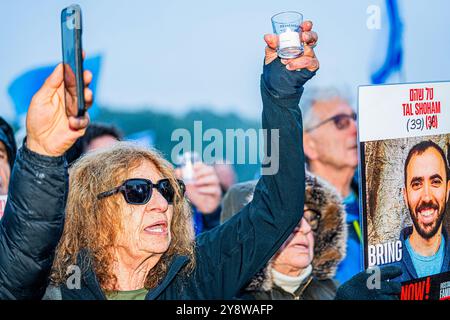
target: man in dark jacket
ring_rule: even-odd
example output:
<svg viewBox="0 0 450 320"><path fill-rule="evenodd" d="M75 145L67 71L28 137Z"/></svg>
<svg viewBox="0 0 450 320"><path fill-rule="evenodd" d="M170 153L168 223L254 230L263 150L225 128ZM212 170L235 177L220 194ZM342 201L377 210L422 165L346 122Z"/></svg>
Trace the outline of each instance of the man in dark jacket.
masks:
<svg viewBox="0 0 450 320"><path fill-rule="evenodd" d="M355 170L358 164L356 115L350 103L343 93L336 88L310 88L302 101L301 107L304 118L304 146L308 169L315 175L324 179L334 186L342 197L346 212L348 233L347 242L346 257L340 264L335 278L341 283L345 282L361 270L361 262L362 240L360 236L358 190L354 183Z"/></svg>
<svg viewBox="0 0 450 320"><path fill-rule="evenodd" d="M10 180L9 195L4 216L0 225L0 299L40 299L44 293L48 282L48 278L54 255L54 251L62 232L64 220L64 211L67 192L67 169L65 164L64 153L83 133L89 121L88 117L79 118L67 117L64 104L63 66L58 65L32 100L27 115L27 141L18 152ZM86 104L92 104L92 92L87 88L85 92ZM87 86L91 80L92 75L86 71L84 80Z"/></svg>
<svg viewBox="0 0 450 320"><path fill-rule="evenodd" d="M10 176L13 166L16 155L17 149L12 128L1 116L0 119L0 195L5 195L8 193L8 189Z"/></svg>
<svg viewBox="0 0 450 320"><path fill-rule="evenodd" d="M277 128L279 135L278 145L274 146L279 148L278 171L262 177L257 185L252 202L237 215L224 224L199 236L196 241L195 249L195 267L187 275L183 272L188 260L186 256L172 256L161 281L155 287L146 288L145 299L230 299L264 266L290 234L303 215L303 200L305 192L304 158L302 144L302 129L301 114L298 105L303 89L303 85L313 76L318 68L318 62L311 47L305 47L304 57L283 62L277 57L276 48L278 39L274 34L265 38L267 43L265 64L261 82L261 91L263 102L263 127L269 131ZM68 282L60 282L58 287L49 288L46 298L75 299L106 299L105 289L101 287L91 263L86 265L90 258L96 259L88 252L79 252L78 265L83 272L80 288L69 288ZM309 32L312 26L311 22L306 22L303 27L305 37L303 41L312 44L316 41L315 33Z"/></svg>

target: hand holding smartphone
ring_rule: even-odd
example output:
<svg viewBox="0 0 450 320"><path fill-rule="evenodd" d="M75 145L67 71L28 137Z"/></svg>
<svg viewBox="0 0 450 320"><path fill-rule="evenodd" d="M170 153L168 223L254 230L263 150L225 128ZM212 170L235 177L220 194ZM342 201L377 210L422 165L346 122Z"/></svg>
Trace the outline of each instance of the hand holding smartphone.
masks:
<svg viewBox="0 0 450 320"><path fill-rule="evenodd" d="M81 9L79 5L72 5L62 10L61 15L62 54L63 54L65 98L66 113L68 116L83 117L87 109L84 97L83 64L82 43L82 20Z"/></svg>

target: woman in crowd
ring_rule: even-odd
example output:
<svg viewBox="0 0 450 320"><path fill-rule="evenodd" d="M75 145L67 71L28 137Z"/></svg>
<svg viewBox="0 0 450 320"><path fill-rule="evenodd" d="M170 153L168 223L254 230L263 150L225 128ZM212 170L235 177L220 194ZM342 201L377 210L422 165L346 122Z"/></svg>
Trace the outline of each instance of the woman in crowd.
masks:
<svg viewBox="0 0 450 320"><path fill-rule="evenodd" d="M279 153L277 171L270 175L264 175L257 184L252 202L242 210L240 214L221 226L203 234L194 240L190 212L184 196L184 184L176 179L172 168L158 153L124 143L118 144L111 148L88 154L73 165L70 172L69 192L64 232L56 253L52 275L52 284L47 291L46 299L231 299L270 258L288 237L302 216L305 185L301 114L298 106L304 85L315 73L319 66L311 46L318 40L310 22L304 22L302 40L306 43L304 56L294 59L282 61L277 57L276 49L278 38L274 35L265 36L267 44L264 69L261 81L261 91L263 102L263 128L269 131L277 128L279 136L277 143Z"/></svg>
<svg viewBox="0 0 450 320"><path fill-rule="evenodd" d="M337 284L333 279L338 265L345 255L345 247L347 231L345 221L345 212L342 205L341 199L335 190L329 184L307 172L304 211L303 217L290 236L261 272L255 275L248 286L241 292L240 297L244 299L281 300L333 300L336 294ZM252 181L233 186L224 198L223 205L226 216L239 211L252 199L256 181Z"/></svg>

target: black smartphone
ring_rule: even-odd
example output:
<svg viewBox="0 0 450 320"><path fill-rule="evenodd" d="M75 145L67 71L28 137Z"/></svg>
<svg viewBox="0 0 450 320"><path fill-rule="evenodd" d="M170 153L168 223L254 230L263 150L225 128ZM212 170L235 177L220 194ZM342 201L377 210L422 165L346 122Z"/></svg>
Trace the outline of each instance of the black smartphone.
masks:
<svg viewBox="0 0 450 320"><path fill-rule="evenodd" d="M62 57L63 55L64 75L65 98L66 112L69 117L70 116L82 117L86 111L84 96L83 65L82 48L82 17L80 5L72 5L62 10L61 15Z"/></svg>

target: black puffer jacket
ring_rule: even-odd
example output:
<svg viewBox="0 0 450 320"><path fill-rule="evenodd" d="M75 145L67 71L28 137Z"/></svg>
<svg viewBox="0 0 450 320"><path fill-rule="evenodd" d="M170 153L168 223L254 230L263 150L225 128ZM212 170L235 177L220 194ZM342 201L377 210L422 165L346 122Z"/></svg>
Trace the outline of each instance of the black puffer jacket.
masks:
<svg viewBox="0 0 450 320"><path fill-rule="evenodd" d="M11 177L9 190L9 194L5 212L0 224L0 299L40 299L43 295L48 282L48 278L53 259L56 246L61 236L64 222L64 211L68 189L67 180L67 171L64 157L47 157L39 155L23 147L18 152Z"/></svg>

